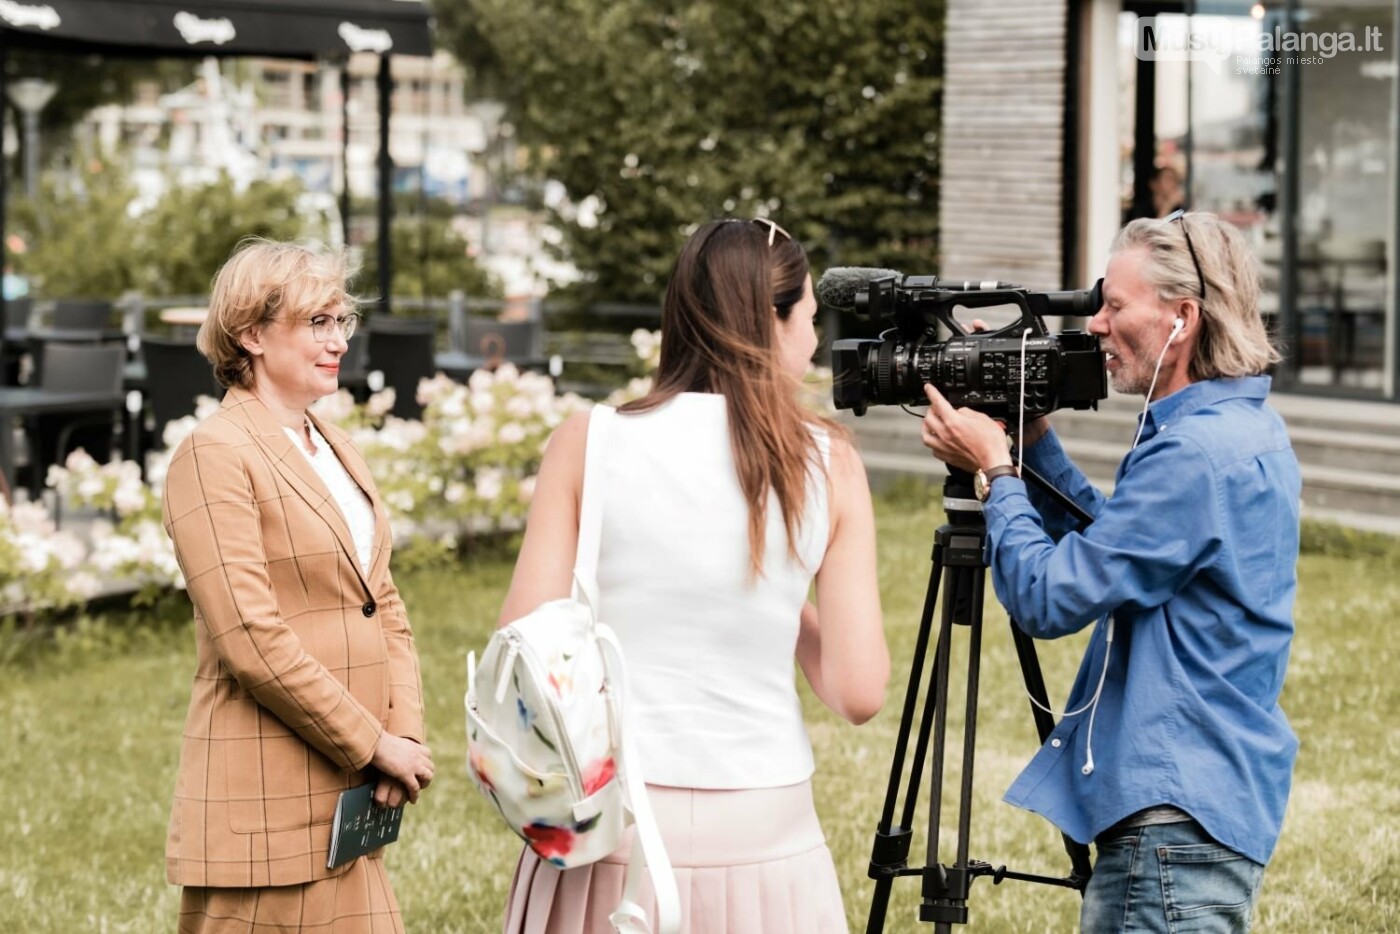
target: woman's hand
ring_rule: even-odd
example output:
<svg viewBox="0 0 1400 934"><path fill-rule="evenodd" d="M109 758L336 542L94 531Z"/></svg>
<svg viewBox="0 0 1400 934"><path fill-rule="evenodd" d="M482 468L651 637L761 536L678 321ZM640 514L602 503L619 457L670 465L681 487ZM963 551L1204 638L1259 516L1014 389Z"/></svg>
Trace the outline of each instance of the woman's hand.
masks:
<svg viewBox="0 0 1400 934"><path fill-rule="evenodd" d="M387 778L381 778L377 784L373 796L374 802L379 806L394 809L408 800L407 790L402 784L395 780Z"/></svg>
<svg viewBox="0 0 1400 934"><path fill-rule="evenodd" d="M955 409L931 384L925 384L924 388L930 404L923 421L922 441L943 462L969 472L1012 463L1004 428L988 416L969 408Z"/></svg>
<svg viewBox="0 0 1400 934"><path fill-rule="evenodd" d="M374 797L377 804L385 805L392 794L389 784L396 783L401 786L410 803L416 803L421 791L429 785L434 775L434 769L430 749L414 740L392 734L386 731L380 735L370 764L380 772L383 777L376 788Z"/></svg>

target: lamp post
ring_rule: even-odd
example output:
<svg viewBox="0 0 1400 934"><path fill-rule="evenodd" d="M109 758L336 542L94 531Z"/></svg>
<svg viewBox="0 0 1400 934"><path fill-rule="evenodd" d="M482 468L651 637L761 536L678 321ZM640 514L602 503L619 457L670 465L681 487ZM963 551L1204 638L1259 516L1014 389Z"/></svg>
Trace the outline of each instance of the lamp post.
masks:
<svg viewBox="0 0 1400 934"><path fill-rule="evenodd" d="M12 103L24 115L25 177L26 193L31 200L36 197L38 176L38 145L39 115L58 89L57 84L38 78L23 78L8 83L7 92Z"/></svg>

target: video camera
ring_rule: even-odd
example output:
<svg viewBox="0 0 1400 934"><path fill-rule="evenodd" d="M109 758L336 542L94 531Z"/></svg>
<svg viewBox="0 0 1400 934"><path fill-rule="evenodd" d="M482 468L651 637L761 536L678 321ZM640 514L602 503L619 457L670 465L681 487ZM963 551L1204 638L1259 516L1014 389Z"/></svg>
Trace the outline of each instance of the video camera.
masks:
<svg viewBox="0 0 1400 934"><path fill-rule="evenodd" d="M1005 282L942 282L935 276L904 276L890 269L834 268L824 274L815 291L823 305L894 324L876 339L843 339L832 344L835 406L862 416L870 405L926 404L923 384L931 383L956 407L969 407L1006 421L1022 410L1030 418L1062 408L1093 409L1107 394L1105 359L1097 337L1076 329L1049 335L1042 319L1047 315L1092 316L1102 306L1102 279L1091 290L1036 292ZM970 332L954 317L953 310L1010 306L1020 309L1018 321L994 331ZM952 334L940 341L940 324ZM1023 385L1021 369L1024 360L1026 371Z"/></svg>

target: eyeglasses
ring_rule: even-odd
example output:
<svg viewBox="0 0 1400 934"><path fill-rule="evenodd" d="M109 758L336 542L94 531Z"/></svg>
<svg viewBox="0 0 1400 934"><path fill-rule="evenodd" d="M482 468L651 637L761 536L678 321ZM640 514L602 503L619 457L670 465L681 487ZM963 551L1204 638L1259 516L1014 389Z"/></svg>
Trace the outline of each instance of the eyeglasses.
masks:
<svg viewBox="0 0 1400 934"><path fill-rule="evenodd" d="M1189 234L1189 230L1185 220L1185 209L1177 209L1162 219L1167 223L1175 221L1181 221L1181 226L1192 262L1198 277L1200 300L1204 301L1206 290L1203 274Z"/></svg>
<svg viewBox="0 0 1400 934"><path fill-rule="evenodd" d="M753 218L751 223L768 226L768 244L770 247L774 245L776 235L781 234L786 240L793 240L792 236L783 228L767 218Z"/></svg>
<svg viewBox="0 0 1400 934"><path fill-rule="evenodd" d="M356 313L348 313L338 317L327 314L318 314L311 317L308 322L311 327L314 339L320 342L326 342L330 340L337 328L347 342L356 332L361 316Z"/></svg>

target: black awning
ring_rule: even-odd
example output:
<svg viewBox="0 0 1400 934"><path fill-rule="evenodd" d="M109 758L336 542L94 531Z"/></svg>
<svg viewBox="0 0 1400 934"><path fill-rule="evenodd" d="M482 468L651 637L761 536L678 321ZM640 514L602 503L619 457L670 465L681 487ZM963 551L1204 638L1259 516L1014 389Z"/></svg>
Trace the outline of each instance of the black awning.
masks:
<svg viewBox="0 0 1400 934"><path fill-rule="evenodd" d="M90 51L125 52L147 50L154 55L237 55L291 57L339 57L355 51L431 56L430 11L421 0L161 0L0 0L0 41L19 46L71 47Z"/></svg>

